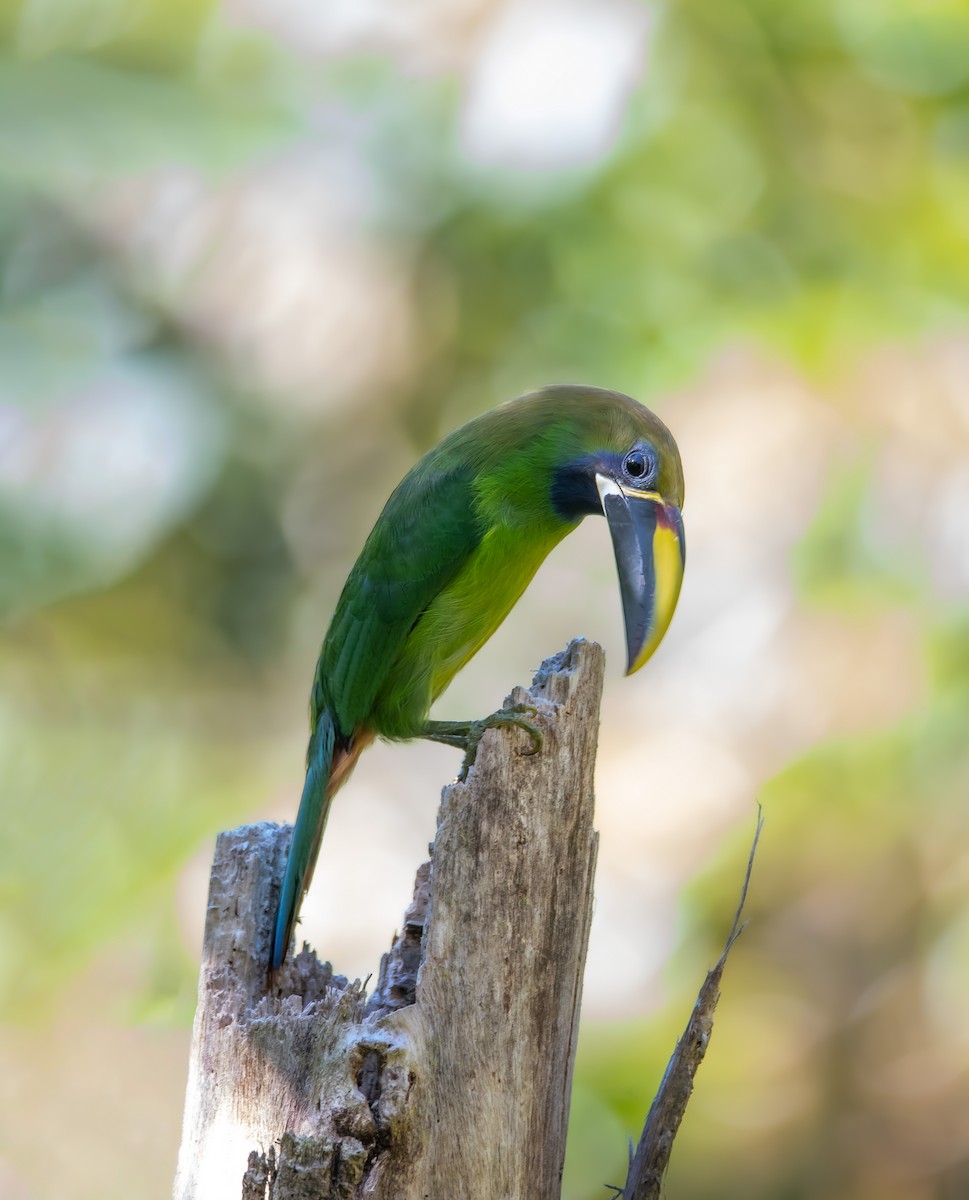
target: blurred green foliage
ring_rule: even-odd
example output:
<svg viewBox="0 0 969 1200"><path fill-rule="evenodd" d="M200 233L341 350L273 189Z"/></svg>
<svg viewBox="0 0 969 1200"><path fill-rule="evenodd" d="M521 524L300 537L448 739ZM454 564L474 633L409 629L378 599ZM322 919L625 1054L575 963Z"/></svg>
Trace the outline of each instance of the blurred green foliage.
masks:
<svg viewBox="0 0 969 1200"><path fill-rule="evenodd" d="M209 0L0 0L0 756L5 832L0 868L0 1006L9 1022L48 1016L98 955L137 928L156 930L143 994L129 998L129 1016L185 1020L196 970L172 928L173 880L217 828L256 816L292 745L290 697L306 687L314 638L390 482L446 429L495 401L551 379L589 380L655 399L694 382L726 347L751 344L830 390L873 347L966 337L969 273L969 8L960 0L672 0L657 11L642 78L628 96L617 135L593 162L529 170L475 159L460 136L467 59L440 71L412 69L404 49L305 45ZM835 731L764 787L767 825L751 892L751 925L731 958L715 1040L674 1159L669 1193L684 1197L949 1199L969 1188L966 1004L969 638L965 590L940 585L918 528L887 527L879 463L885 439L876 401L865 412L838 411L858 442L833 458L827 488L785 563L799 614L902 614L913 623L928 681L903 718L873 730ZM363 369L392 355L379 275L352 336L331 333L332 357L362 363L363 384L322 371L303 387L274 381L259 334L289 293L219 265L245 260L263 235L232 208L242 194L307 161L334 183L306 222L311 233L335 219L333 248L364 247L398 285L407 351L372 377ZM583 1200L622 1180L625 1150L732 914L749 832L746 825L684 899L679 952L667 971L668 1003L651 1019L587 1026L581 1039L566 1195ZM327 330L310 304L272 339L284 369ZM300 191L283 184L265 205L277 210Z"/></svg>

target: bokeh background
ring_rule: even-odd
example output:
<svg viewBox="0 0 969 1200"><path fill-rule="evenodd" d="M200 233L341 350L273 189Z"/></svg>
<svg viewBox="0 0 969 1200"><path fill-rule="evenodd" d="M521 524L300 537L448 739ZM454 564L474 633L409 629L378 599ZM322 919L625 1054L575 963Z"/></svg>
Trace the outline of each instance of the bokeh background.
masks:
<svg viewBox="0 0 969 1200"><path fill-rule="evenodd" d="M344 576L394 482L444 432L495 403L546 381L583 381L623 389L656 407L678 436L686 465L689 565L679 613L660 653L640 675L624 680L619 602L605 527L592 519L554 553L504 628L437 708L446 715L484 714L574 633L598 638L610 654L597 785L601 854L564 1195L593 1200L624 1177L626 1150L732 917L759 801L767 814L745 932L730 961L714 1040L674 1155L667 1193L682 1200L948 1200L969 1195L969 15L965 0L458 0L1 0L0 44L0 1196L7 1199L167 1197L177 1150L209 857L217 829L296 811L314 655ZM372 973L405 907L455 753L418 744L370 750L335 807L303 930L343 973Z"/></svg>

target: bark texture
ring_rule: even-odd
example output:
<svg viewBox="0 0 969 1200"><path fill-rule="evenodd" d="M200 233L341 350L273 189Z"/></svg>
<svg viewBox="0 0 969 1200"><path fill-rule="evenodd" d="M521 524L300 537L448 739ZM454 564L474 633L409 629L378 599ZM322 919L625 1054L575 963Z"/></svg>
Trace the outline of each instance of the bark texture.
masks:
<svg viewBox="0 0 969 1200"><path fill-rule="evenodd" d="M307 948L286 965L270 991L267 973L271 924L291 830L288 826L249 826L219 836L213 868L175 1200L325 1200L360 1197L382 1200L550 1200L560 1195L569 1094L591 911L597 840L593 827L593 779L604 656L599 647L579 640L542 666L530 690L516 689L509 702L531 704L545 736L542 752L526 756L529 738L518 730L487 732L467 780L445 788L430 863L419 870L413 901L369 1000L361 986L338 977Z"/></svg>

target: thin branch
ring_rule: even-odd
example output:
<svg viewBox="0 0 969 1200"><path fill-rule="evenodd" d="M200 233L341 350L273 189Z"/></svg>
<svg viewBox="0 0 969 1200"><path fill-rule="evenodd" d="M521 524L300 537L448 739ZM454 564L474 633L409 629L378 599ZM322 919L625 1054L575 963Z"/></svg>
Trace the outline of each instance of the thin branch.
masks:
<svg viewBox="0 0 969 1200"><path fill-rule="evenodd" d="M646 1120L636 1153L631 1159L625 1187L622 1191L623 1200L658 1200L673 1144L693 1089L695 1075L705 1055L712 1032L714 1015L720 995L720 981L730 950L746 926L743 916L756 852L764 822L762 811L758 804L758 816L738 906L725 946L716 964L708 973L699 993L688 1024L674 1051Z"/></svg>

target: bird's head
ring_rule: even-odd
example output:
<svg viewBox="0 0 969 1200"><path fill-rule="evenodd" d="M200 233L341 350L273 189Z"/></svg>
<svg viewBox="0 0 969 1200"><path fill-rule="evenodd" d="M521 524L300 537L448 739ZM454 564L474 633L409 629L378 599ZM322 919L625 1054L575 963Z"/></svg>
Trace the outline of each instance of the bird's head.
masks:
<svg viewBox="0 0 969 1200"><path fill-rule="evenodd" d="M562 442L564 453L552 471L551 500L555 512L570 523L590 514L605 515L611 534L619 577L627 648L627 675L642 667L659 645L672 619L681 588L685 561L685 541L681 512L684 495L683 473L678 448L668 429L654 413L622 393L589 388L547 388L541 395L550 397L560 414L567 410L570 436Z"/></svg>

